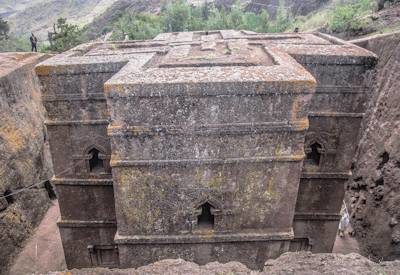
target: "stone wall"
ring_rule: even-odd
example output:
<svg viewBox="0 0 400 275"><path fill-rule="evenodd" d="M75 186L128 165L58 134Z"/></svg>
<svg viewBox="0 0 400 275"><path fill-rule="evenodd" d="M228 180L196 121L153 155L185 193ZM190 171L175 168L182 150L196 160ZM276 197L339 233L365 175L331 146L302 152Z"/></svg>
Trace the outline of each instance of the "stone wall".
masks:
<svg viewBox="0 0 400 275"><path fill-rule="evenodd" d="M400 33L385 35L380 35L358 40L352 42L376 53L381 58L377 67L378 72L369 109L363 125L364 130L354 162L353 177L348 183L348 197L351 207L352 223L359 241L362 254L371 257L376 260L398 258L400 254L400 140L400 92Z"/></svg>
<svg viewBox="0 0 400 275"><path fill-rule="evenodd" d="M74 166L68 173L52 178L58 191L61 214L59 226L68 268L76 268L96 266L119 267L139 266L167 258L181 258L201 264L215 260L222 262L237 260L251 267L261 268L266 258L273 258L286 251L309 250L316 252L330 252L335 238L344 191L343 185L347 181L369 90L364 84L364 76L375 64L375 55L359 47L323 34L260 34L244 31L223 30L210 32L163 33L151 41L101 42L84 44L44 62L36 67L42 86L44 105L48 113L47 126L55 173Z"/></svg>
<svg viewBox="0 0 400 275"><path fill-rule="evenodd" d="M37 78L33 71L34 65L47 57L39 54L23 54L11 53L9 54L0 54L0 61L2 65L0 71L0 196L0 274L5 273L7 268L7 264L11 262L13 257L18 251L25 239L29 236L48 208L50 201L47 190L42 185L14 195L9 195L18 192L31 185L47 178L51 175L51 167L49 155L45 144L44 109L42 105L40 91Z"/></svg>

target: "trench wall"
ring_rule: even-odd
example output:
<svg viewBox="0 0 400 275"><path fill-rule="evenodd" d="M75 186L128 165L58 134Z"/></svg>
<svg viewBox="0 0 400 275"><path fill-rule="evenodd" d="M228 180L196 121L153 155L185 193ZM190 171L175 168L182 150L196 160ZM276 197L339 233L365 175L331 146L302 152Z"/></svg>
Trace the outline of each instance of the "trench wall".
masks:
<svg viewBox="0 0 400 275"><path fill-rule="evenodd" d="M50 204L50 199L44 184L22 192L19 192L29 186L50 177L52 173L52 169L49 154L46 143L46 131L44 127L44 109L42 104L39 83L33 69L35 65L46 58L47 56L39 54L21 53L0 53L0 60L0 186L0 274L6 274L9 265L22 246L24 240L28 238L45 213ZM3 198L5 196L16 192L20 193Z"/></svg>
<svg viewBox="0 0 400 275"><path fill-rule="evenodd" d="M386 259L388 260L400 258L400 128L400 32L392 34L379 35L352 41L350 41L377 54L379 58L375 83L372 87L373 91L368 110L363 123L363 132L353 164L353 175L347 184L347 197L351 210L351 220L360 245L361 253L376 260Z"/></svg>

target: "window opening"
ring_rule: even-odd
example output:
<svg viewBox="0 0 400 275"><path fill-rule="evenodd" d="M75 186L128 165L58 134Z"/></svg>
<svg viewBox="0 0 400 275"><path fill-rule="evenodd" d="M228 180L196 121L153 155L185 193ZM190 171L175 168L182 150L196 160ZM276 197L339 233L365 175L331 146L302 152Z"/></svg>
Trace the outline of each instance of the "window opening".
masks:
<svg viewBox="0 0 400 275"><path fill-rule="evenodd" d="M214 216L211 211L212 211L213 207L207 202L201 206L201 213L198 217L198 228L201 229L213 229L214 225Z"/></svg>
<svg viewBox="0 0 400 275"><path fill-rule="evenodd" d="M96 149L95 148L91 150L90 149L89 154L91 157L89 160L89 168L91 173L99 173L104 172L103 159L102 161L99 157L99 153L101 153Z"/></svg>
<svg viewBox="0 0 400 275"><path fill-rule="evenodd" d="M319 143L315 142L316 143L311 144L306 156L307 160L308 163L310 164L319 166L321 158L321 155L322 147Z"/></svg>

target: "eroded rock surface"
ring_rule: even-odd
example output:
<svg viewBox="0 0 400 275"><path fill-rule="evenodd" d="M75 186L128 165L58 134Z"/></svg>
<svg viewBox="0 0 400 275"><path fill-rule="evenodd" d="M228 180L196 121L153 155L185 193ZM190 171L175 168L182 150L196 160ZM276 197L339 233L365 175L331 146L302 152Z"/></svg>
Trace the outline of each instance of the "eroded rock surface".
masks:
<svg viewBox="0 0 400 275"><path fill-rule="evenodd" d="M397 274L400 267L400 261L375 263L357 254L342 255L340 254L312 254L308 252L293 253L289 252L284 254L277 259L267 261L263 271L254 271L247 268L243 264L236 262L231 262L224 264L215 262L202 266L181 259L173 260L164 260L136 269L108 269L104 268L84 269L74 269L69 271L55 272L48 273L48 275L62 275L66 274L77 275L90 275L94 274L109 275L135 275L150 274L159 275L192 274L192 275L209 274L249 274L253 275L262 274L339 274Z"/></svg>
<svg viewBox="0 0 400 275"><path fill-rule="evenodd" d="M374 52L381 57L378 66L378 72L372 100L364 125L365 130L361 139L355 161L352 180L348 184L348 195L352 210L352 221L360 246L362 254L371 257L376 260L398 258L400 250L400 130L400 38L400 33L381 35L359 40L353 42Z"/></svg>
<svg viewBox="0 0 400 275"><path fill-rule="evenodd" d="M24 192L20 192L24 188L47 178L51 175L51 164L47 161L48 155L45 144L44 109L42 105L38 81L33 71L33 66L47 57L43 55L10 53L12 54L0 54L0 178L0 274L5 273L9 262L21 247L22 243L31 233L33 229L47 210L50 201L47 190L42 186ZM9 195L19 191L17 195Z"/></svg>

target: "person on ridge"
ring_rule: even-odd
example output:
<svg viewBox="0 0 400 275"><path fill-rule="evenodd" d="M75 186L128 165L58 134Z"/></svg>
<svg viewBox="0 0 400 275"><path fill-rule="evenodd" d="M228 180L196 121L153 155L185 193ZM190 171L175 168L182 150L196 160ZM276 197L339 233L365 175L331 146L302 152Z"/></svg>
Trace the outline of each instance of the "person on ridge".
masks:
<svg viewBox="0 0 400 275"><path fill-rule="evenodd" d="M37 52L37 39L36 37L32 32L30 37L31 47L31 51L33 52Z"/></svg>

